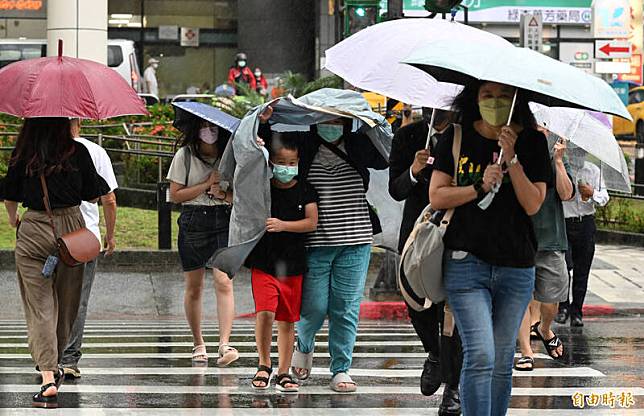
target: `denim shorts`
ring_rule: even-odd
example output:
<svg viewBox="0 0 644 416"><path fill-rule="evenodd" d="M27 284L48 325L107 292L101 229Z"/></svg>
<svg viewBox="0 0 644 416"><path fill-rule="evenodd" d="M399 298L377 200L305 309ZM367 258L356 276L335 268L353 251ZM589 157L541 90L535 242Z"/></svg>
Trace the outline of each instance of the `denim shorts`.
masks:
<svg viewBox="0 0 644 416"><path fill-rule="evenodd" d="M207 262L216 250L227 247L230 216L230 207L226 205L210 206L196 206L184 205L178 220L179 229L178 242L178 249L182 267L185 272L197 270L206 267Z"/></svg>

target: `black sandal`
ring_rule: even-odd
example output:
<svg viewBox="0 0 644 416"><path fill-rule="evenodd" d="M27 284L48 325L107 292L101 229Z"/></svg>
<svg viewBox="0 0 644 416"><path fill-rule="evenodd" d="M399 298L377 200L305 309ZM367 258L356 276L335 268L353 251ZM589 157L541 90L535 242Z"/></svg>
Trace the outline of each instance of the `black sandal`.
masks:
<svg viewBox="0 0 644 416"><path fill-rule="evenodd" d="M56 387L56 383L51 383L41 386L40 392L33 395L33 399L32 406L39 408L58 408L57 394L52 396L44 396L43 393L47 390L52 387Z"/></svg>
<svg viewBox="0 0 644 416"><path fill-rule="evenodd" d="M272 378L273 374L273 369L269 367L263 365L259 365L255 377L251 381L251 385L254 390L267 390L270 386L270 382ZM265 372L269 374L269 377L258 376L257 374L260 372ZM254 383L259 382L265 383L265 386L258 386Z"/></svg>
<svg viewBox="0 0 644 416"><path fill-rule="evenodd" d="M294 393L299 391L299 384L294 381L290 374L284 373L277 376L276 390L281 392L288 393ZM298 386L296 387L285 387L289 384Z"/></svg>
<svg viewBox="0 0 644 416"><path fill-rule="evenodd" d="M522 356L522 357L518 359L514 366L514 369L518 371L532 371L534 367L534 359L531 357L526 356ZM529 363L529 367L519 367L519 365L525 365Z"/></svg>
<svg viewBox="0 0 644 416"><path fill-rule="evenodd" d="M560 356L555 356L551 353L556 350L561 346L563 346L563 344L559 337L552 331L555 336L547 340L544 337L540 332L538 328L538 323L535 326L535 331L542 342L549 356L554 359L559 359L563 358L563 352Z"/></svg>
<svg viewBox="0 0 644 416"><path fill-rule="evenodd" d="M530 327L530 339L531 341L540 339L536 330L536 327L541 323L539 322L536 323Z"/></svg>
<svg viewBox="0 0 644 416"><path fill-rule="evenodd" d="M65 378L64 370L63 370L59 368L57 373L54 377L55 381L55 384L58 390L59 390Z"/></svg>

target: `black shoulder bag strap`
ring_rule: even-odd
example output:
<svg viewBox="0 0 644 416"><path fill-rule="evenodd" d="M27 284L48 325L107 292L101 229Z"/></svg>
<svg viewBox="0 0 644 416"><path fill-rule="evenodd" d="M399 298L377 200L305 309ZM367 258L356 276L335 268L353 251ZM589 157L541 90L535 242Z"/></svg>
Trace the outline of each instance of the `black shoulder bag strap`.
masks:
<svg viewBox="0 0 644 416"><path fill-rule="evenodd" d="M349 157L348 155L336 146L318 138L323 145L344 161L356 171L361 176L365 193L368 191L368 177L362 173L364 170L359 168ZM373 236L382 233L382 226L376 210L367 200L369 215L372 226Z"/></svg>
<svg viewBox="0 0 644 416"><path fill-rule="evenodd" d="M185 182L185 186L188 187L188 182L191 165L191 161L192 153L189 145L188 145L184 147L185 151L184 158Z"/></svg>
<svg viewBox="0 0 644 416"><path fill-rule="evenodd" d="M368 189L368 179L363 173L364 169L362 169L355 164L349 157L347 153L343 152L341 149L336 146L321 139L319 139L322 145L323 145L348 164L360 175L363 181L363 185L366 193Z"/></svg>

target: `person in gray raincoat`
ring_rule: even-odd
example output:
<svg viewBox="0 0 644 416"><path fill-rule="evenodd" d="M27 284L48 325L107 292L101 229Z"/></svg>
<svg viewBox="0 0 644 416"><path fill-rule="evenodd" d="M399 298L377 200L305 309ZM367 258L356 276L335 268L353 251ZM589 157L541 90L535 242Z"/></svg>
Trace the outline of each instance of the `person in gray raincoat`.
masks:
<svg viewBox="0 0 644 416"><path fill-rule="evenodd" d="M370 177L368 169L387 169L392 135L390 126L383 117L372 112L361 94L351 91L324 89L297 99L289 97L271 105L258 108L243 120L233 139L231 152L234 157L224 158L223 164L230 162L224 173L234 166L233 188L235 196L231 229L231 249L214 258L214 263L226 270L234 272L240 257L256 240L253 232L262 229L270 208L270 194L267 187L268 179L258 181L263 175L269 179L271 174L256 140L256 131L264 140L269 140L272 132L268 124L259 125L261 121L270 121L274 130L283 129L285 124L303 126L310 125L309 131L288 133L299 136L300 152L299 177L307 180L319 194L319 220L317 230L309 234L307 240L307 270L303 282L301 319L297 325L298 338L292 365L294 374L301 380L307 379L311 372L315 336L328 315L329 321L329 350L331 357L331 389L343 392L355 392L357 385L349 376L358 323L359 310L369 264L374 232L379 232L379 222L366 197ZM234 229L237 221L244 221L244 226ZM361 128L354 130L355 120L359 120ZM251 225L256 222L260 226L256 229ZM253 153L255 146L259 151Z"/></svg>

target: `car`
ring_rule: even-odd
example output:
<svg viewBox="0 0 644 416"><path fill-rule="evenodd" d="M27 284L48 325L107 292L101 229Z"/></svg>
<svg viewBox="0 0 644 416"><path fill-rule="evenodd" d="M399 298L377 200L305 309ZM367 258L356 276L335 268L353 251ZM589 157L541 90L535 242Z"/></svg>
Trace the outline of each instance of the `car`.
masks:
<svg viewBox="0 0 644 416"><path fill-rule="evenodd" d="M628 103L627 108L633 119L633 122L619 117L613 117L613 133L617 138L626 139L636 139L638 143L644 144L644 87L637 87L629 90Z"/></svg>
<svg viewBox="0 0 644 416"><path fill-rule="evenodd" d="M141 92L141 77L133 41L122 39L108 39L107 60L107 66L113 69L121 75L137 92ZM45 57L47 53L47 41L43 39L0 39L0 68L15 62L23 60L36 58Z"/></svg>

